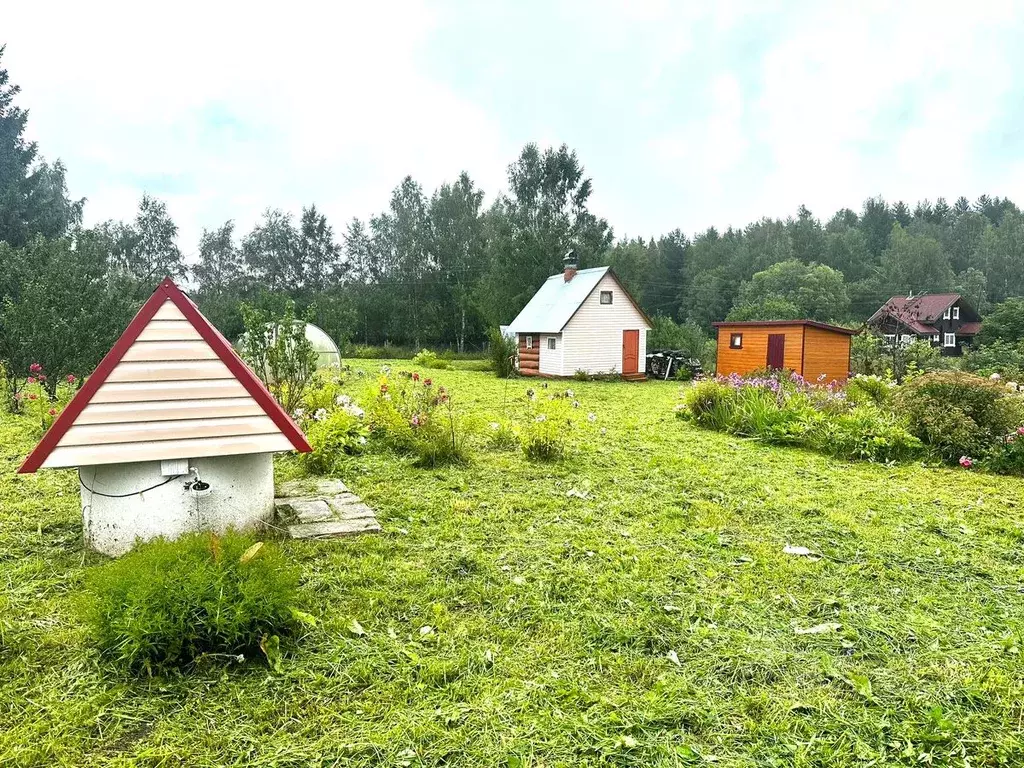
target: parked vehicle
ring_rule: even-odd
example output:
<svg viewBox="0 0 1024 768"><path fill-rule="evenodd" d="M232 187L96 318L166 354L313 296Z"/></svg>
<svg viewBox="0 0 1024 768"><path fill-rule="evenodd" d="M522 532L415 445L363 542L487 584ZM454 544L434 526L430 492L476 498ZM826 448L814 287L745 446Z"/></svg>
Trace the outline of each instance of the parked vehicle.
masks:
<svg viewBox="0 0 1024 768"><path fill-rule="evenodd" d="M646 355L646 372L649 377L665 380L672 378L692 379L702 375L703 371L700 359L689 357L684 351L676 350L654 350Z"/></svg>

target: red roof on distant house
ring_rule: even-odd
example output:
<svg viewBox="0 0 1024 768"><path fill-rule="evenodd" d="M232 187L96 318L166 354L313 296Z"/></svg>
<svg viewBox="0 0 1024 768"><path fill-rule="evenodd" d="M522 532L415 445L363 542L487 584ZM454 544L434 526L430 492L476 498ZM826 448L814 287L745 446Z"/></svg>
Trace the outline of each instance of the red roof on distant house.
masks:
<svg viewBox="0 0 1024 768"><path fill-rule="evenodd" d="M901 319L905 316L911 318L913 322L905 323L912 326L914 321L920 323L924 326L938 320L948 307L961 298L959 293L943 293L941 294L927 294L915 297L895 296L891 298L869 319L869 323L885 314L899 315ZM931 329L920 331L925 333L936 331Z"/></svg>
<svg viewBox="0 0 1024 768"><path fill-rule="evenodd" d="M960 335L975 335L981 330L981 322L964 322L956 332Z"/></svg>

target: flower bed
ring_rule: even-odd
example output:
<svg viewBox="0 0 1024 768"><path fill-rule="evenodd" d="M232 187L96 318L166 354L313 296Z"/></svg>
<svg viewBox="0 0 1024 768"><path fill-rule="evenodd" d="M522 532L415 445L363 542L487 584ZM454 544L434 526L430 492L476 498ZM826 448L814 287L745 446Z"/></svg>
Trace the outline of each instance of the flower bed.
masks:
<svg viewBox="0 0 1024 768"><path fill-rule="evenodd" d="M766 374L743 377L736 375L700 380L685 392L683 403L676 408L679 415L705 427L774 444L802 446L842 458L893 462L925 457L966 468L980 467L1003 473L1024 474L1024 398L1002 384L955 371L922 375L901 386L879 376L852 377L846 389L804 380L800 375Z"/></svg>

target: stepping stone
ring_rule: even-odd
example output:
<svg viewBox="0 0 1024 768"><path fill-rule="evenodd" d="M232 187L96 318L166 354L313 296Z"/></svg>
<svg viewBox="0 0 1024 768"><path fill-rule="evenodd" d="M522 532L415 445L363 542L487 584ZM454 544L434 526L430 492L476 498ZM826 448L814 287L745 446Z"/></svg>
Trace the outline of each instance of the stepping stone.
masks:
<svg viewBox="0 0 1024 768"><path fill-rule="evenodd" d="M334 519L334 512L328 502L322 499L299 498L277 499L274 504L279 511L291 512L300 522L305 523L319 522Z"/></svg>
<svg viewBox="0 0 1024 768"><path fill-rule="evenodd" d="M331 479L302 479L286 482L280 486L281 496L275 499L275 509L279 519L284 519L288 524L289 537L296 539L327 539L381 531L373 510L339 480Z"/></svg>
<svg viewBox="0 0 1024 768"><path fill-rule="evenodd" d="M353 520L339 520L293 525L288 528L290 537L294 539L324 539L344 537L362 533L378 532L382 529L374 518L366 518Z"/></svg>

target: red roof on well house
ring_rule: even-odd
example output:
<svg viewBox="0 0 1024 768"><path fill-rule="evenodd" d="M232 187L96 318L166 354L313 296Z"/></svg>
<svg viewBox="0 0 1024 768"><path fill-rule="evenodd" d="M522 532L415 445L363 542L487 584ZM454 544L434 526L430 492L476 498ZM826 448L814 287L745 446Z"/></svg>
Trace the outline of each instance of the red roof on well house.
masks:
<svg viewBox="0 0 1024 768"><path fill-rule="evenodd" d="M289 445L303 453L312 449L299 428L277 402L259 379L234 351L230 344L200 312L196 305L167 277L160 284L136 315L121 336L49 429L19 469L20 473L34 472L42 466L55 450L66 451L64 447L57 447L113 373L157 314L165 305L173 306L181 325L189 324L201 340L193 343L206 345L206 358L216 358L227 370L222 369L221 379L226 380L242 394L250 398L250 408L265 415L273 425L275 434L279 434L274 450L284 449ZM95 455L84 456L82 449L90 450L87 443L77 443L76 456L89 459L89 463L119 463L97 460ZM153 367L141 357L126 364L144 369ZM46 466L75 466L79 463L60 463L55 458ZM102 424L99 429L110 431L112 424ZM176 441L166 439L158 445L168 445ZM244 452L244 448L235 447L234 453ZM96 430L97 425L91 424L84 428ZM102 439L105 444L112 444L111 439ZM117 386L124 386L121 379L116 381ZM133 403L134 408L143 403Z"/></svg>

